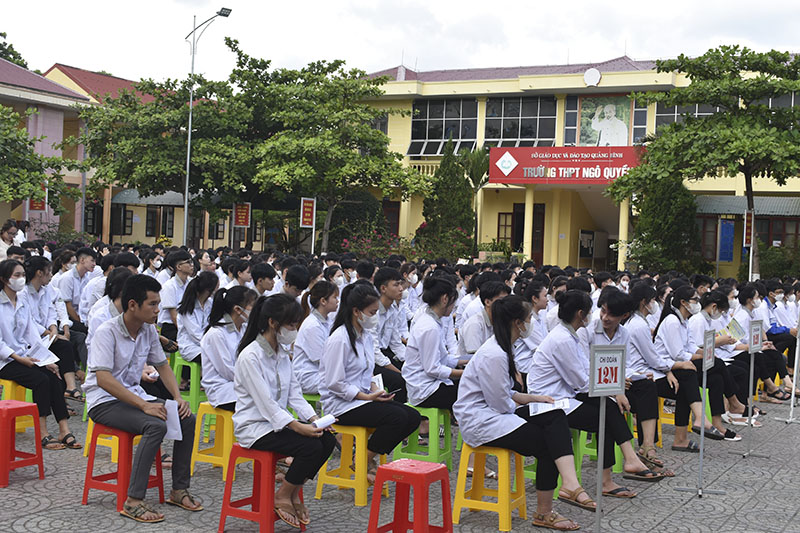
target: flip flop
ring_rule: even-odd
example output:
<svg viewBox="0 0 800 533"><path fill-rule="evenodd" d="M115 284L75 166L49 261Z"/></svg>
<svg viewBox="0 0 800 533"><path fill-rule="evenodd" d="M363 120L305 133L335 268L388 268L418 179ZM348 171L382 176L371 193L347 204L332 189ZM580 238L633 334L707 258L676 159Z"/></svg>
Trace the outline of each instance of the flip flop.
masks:
<svg viewBox="0 0 800 533"><path fill-rule="evenodd" d="M783 401L789 400L791 398L791 394L785 391L786 390L777 389L772 392L767 394L768 397Z"/></svg>
<svg viewBox="0 0 800 533"><path fill-rule="evenodd" d="M632 499L638 495L626 487L619 487L610 491L605 491L602 493L604 497L605 496L616 498L625 499ZM626 492L631 494L627 495L621 494Z"/></svg>
<svg viewBox="0 0 800 533"><path fill-rule="evenodd" d="M646 454L651 450L649 449L643 452L642 453L643 448L637 451L637 455L641 461L643 461L648 467L653 468L662 468L665 466L662 460L656 457L650 457Z"/></svg>
<svg viewBox="0 0 800 533"><path fill-rule="evenodd" d="M699 453L699 447L694 441L690 441L686 446L677 446L673 445L670 450L674 451L692 453Z"/></svg>
<svg viewBox="0 0 800 533"><path fill-rule="evenodd" d="M294 508L291 504L282 503L275 506L274 510L278 518L288 525L296 529L301 529L301 525L298 518L294 513ZM287 520L286 516L290 516L294 518L298 521L297 524L295 524Z"/></svg>
<svg viewBox="0 0 800 533"><path fill-rule="evenodd" d="M306 525L310 524L310 518L304 518L306 519L301 518L301 514L309 517L309 511L307 507L302 503L294 503L293 506L295 510L295 516L301 524Z"/></svg>
<svg viewBox="0 0 800 533"><path fill-rule="evenodd" d="M649 469L645 469L634 473L623 473L623 479L651 482L656 482L661 480L664 476L660 474Z"/></svg>

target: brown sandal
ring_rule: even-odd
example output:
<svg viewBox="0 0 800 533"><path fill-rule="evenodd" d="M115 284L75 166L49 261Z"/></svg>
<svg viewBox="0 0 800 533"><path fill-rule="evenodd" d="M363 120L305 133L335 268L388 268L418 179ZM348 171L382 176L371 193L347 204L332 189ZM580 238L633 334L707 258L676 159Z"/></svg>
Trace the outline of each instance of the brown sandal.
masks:
<svg viewBox="0 0 800 533"><path fill-rule="evenodd" d="M301 524L299 518L295 514L293 505L283 502L285 503L275 504L274 510L279 519L288 525L292 527L297 529L301 529ZM289 517L295 518L298 522L296 524L291 522L287 519Z"/></svg>
<svg viewBox="0 0 800 533"><path fill-rule="evenodd" d="M649 468L662 468L665 466L664 462L655 455L651 456L649 455L651 451L655 451L655 447L647 447L643 446L637 451L637 455L642 462Z"/></svg>
<svg viewBox="0 0 800 533"><path fill-rule="evenodd" d="M581 494L589 494L581 487L571 491L563 488L559 491L558 500L563 502L592 512L596 512L596 502L589 497L587 500L579 501L578 499ZM561 495L561 491L566 492L566 496Z"/></svg>
<svg viewBox="0 0 800 533"><path fill-rule="evenodd" d="M579 525L573 521L561 515L554 511L546 515L541 513L533 512L533 526L563 531L574 531L580 529ZM573 527L558 527L558 524L561 524L565 522L573 522Z"/></svg>
<svg viewBox="0 0 800 533"><path fill-rule="evenodd" d="M166 502L168 504L178 506L185 510L193 512L201 511L204 509L201 502L191 495L188 489L173 490ZM197 507L190 507L182 503L185 498L189 498L190 502ZM177 500L173 499L177 496Z"/></svg>
<svg viewBox="0 0 800 533"><path fill-rule="evenodd" d="M141 502L133 506L126 504L123 505L123 510L120 511L120 515L130 518L138 522L147 523L158 523L164 521L164 517L149 519L141 518L146 513L152 513L157 515L159 514L143 502Z"/></svg>
<svg viewBox="0 0 800 533"><path fill-rule="evenodd" d="M309 509L302 503L292 503L295 511L295 516L301 524L306 525L310 524Z"/></svg>

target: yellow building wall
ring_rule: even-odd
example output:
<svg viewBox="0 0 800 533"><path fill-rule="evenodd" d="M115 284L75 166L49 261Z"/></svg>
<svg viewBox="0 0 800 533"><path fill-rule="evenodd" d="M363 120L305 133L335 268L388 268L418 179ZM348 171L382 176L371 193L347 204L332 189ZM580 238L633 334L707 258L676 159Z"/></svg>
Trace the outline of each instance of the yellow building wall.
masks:
<svg viewBox="0 0 800 533"><path fill-rule="evenodd" d="M89 98L92 103L99 103L96 99L70 78L57 68L56 68L47 73L46 78L70 89Z"/></svg>

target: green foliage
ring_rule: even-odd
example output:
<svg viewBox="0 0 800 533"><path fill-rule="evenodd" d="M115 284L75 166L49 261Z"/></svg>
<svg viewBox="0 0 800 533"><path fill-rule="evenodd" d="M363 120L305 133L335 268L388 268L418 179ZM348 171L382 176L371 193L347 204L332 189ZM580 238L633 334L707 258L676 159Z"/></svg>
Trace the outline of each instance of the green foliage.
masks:
<svg viewBox="0 0 800 533"><path fill-rule="evenodd" d="M787 276L796 276L800 266L800 249L778 246L780 247L767 247L763 241L759 240L758 247L761 251L760 258L760 275L762 279L783 278ZM748 260L744 259L740 265L738 272L738 280L743 281L748 280L749 268Z"/></svg>
<svg viewBox="0 0 800 533"><path fill-rule="evenodd" d="M0 58L4 59L24 68L27 69L28 67L27 63L19 52L15 49L11 43L5 42L8 35L4 32L0 32L0 50Z"/></svg>
<svg viewBox="0 0 800 533"><path fill-rule="evenodd" d="M51 223L43 222L35 222L37 236L41 239L48 243L54 244L59 247L76 241L86 243L90 243L95 241L96 237L88 233L76 231L66 228L55 222Z"/></svg>
<svg viewBox="0 0 800 533"><path fill-rule="evenodd" d="M633 205L639 214L632 241L628 243L628 258L636 262L640 268L661 272L674 269L686 272L698 272L706 270L706 265L699 252L700 239L696 221L696 206L694 195L686 188L681 180L674 178L654 181L634 197Z"/></svg>
<svg viewBox="0 0 800 533"><path fill-rule="evenodd" d="M419 250L418 255L421 257L425 257L433 259L443 257L455 262L457 259L470 257L473 246L473 242L470 233L461 227L446 229L439 233L428 232L427 223L423 223L417 230L414 242L415 247Z"/></svg>
<svg viewBox="0 0 800 533"><path fill-rule="evenodd" d="M45 157L35 152L35 142L47 142L43 137L30 138L24 126L23 117L16 113L11 108L0 105L0 177L0 201L5 202L29 198L40 200L46 196L42 187L46 182L49 190L48 203L59 214L63 209L60 203L60 196L75 198L80 195L80 190L65 185L61 172L62 168L76 168L75 162L66 161L59 157ZM35 111L29 110L26 117Z"/></svg>
<svg viewBox="0 0 800 533"><path fill-rule="evenodd" d="M472 189L473 196L472 200L473 220L473 225L472 229L473 237L473 255L477 254L478 248L478 226L477 195L482 187L488 182L488 173L490 161L488 147L483 147L467 152L461 152L458 156L458 163L463 169Z"/></svg>
<svg viewBox="0 0 800 533"><path fill-rule="evenodd" d="M345 239L355 240L358 235L387 234L386 225L386 220L381 202L366 190L356 190L343 197L333 210L330 227L329 250L339 252L344 251L343 243Z"/></svg>
<svg viewBox="0 0 800 533"><path fill-rule="evenodd" d="M464 228L469 228L474 220L474 213L472 209L473 195L471 184L467 179L463 168L459 163L458 158L454 152L454 144L450 139L446 144L441 162L433 177L433 185L431 193L425 196L423 203L423 216L426 223L424 230L427 235L435 236L457 227Z"/></svg>

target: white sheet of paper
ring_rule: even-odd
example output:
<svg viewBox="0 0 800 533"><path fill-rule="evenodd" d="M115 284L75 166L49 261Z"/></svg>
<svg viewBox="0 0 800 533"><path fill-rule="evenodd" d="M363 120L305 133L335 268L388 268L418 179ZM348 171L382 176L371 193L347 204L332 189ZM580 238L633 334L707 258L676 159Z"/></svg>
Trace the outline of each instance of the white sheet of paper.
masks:
<svg viewBox="0 0 800 533"><path fill-rule="evenodd" d="M48 336L50 335L43 337L42 342L43 342L45 347L49 349L49 348L55 340L58 337L54 336Z"/></svg>
<svg viewBox="0 0 800 533"><path fill-rule="evenodd" d="M384 384L383 380L382 375L378 374L379 375L374 375L370 381L376 385L378 390L385 390Z"/></svg>
<svg viewBox="0 0 800 533"><path fill-rule="evenodd" d="M557 409L562 409L567 415L583 403L573 398L566 398L564 399L557 400L553 403L535 402L529 404L529 411L532 416L545 413Z"/></svg>
<svg viewBox="0 0 800 533"><path fill-rule="evenodd" d="M174 400L165 400L165 406L167 413L167 431L164 438L170 440L176 440L180 441L183 437L180 422L180 418L178 412L178 403Z"/></svg>
<svg viewBox="0 0 800 533"><path fill-rule="evenodd" d="M28 354L31 357L40 360L35 364L40 367L58 363L59 359L56 355L47 349L43 343L36 343L31 348Z"/></svg>

